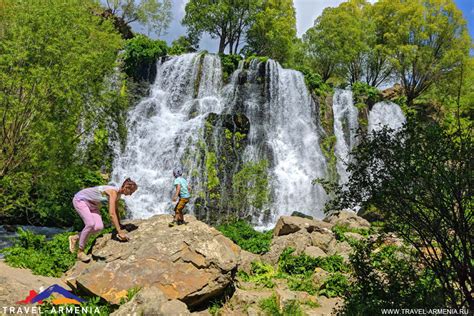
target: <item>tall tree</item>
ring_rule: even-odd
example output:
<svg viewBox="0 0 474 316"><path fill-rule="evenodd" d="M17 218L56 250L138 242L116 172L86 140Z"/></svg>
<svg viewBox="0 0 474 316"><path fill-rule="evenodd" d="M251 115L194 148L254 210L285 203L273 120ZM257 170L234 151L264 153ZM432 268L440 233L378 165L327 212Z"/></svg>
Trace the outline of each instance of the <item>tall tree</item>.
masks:
<svg viewBox="0 0 474 316"><path fill-rule="evenodd" d="M382 0L374 4L377 15L376 19L377 23L383 30L383 37L387 44L391 58L391 62L395 67L398 77L402 84L409 104L428 89L433 84L441 80L459 67L464 59L468 55L471 42L462 13L456 6L452 0L422 0L416 1L394 0Z"/></svg>
<svg viewBox="0 0 474 316"><path fill-rule="evenodd" d="M138 22L148 27L148 31L152 31L159 35L164 33L168 27L171 20L171 8L172 4L170 0L106 0L107 7L113 15L121 19L127 25L134 22Z"/></svg>
<svg viewBox="0 0 474 316"><path fill-rule="evenodd" d="M253 20L254 13L258 5L258 1L246 0L190 0L186 5L185 9L186 13L182 22L188 29L189 36L192 38L199 38L203 33L207 33L213 38L219 38L219 47L218 52L223 54L227 46L229 49L229 53L237 53L241 43L245 40L246 33Z"/></svg>
<svg viewBox="0 0 474 316"><path fill-rule="evenodd" d="M248 48L249 52L259 55L266 56L282 62L288 61L291 57L293 48L293 44L296 40L296 22L295 9L293 4L293 0L263 0L259 10L256 14L254 22L248 31L247 40Z"/></svg>
<svg viewBox="0 0 474 316"><path fill-rule="evenodd" d="M3 2L5 6L1 23L5 26L0 43L0 129L1 138L0 149L0 178L27 166L56 162L58 168L65 167L73 154L78 141L76 135L80 120L98 112L105 104L100 101L105 84L104 79L114 69L117 53L123 43L110 22L92 14L91 8L96 8L95 2L51 0L47 6L38 2L28 2L8 0Z"/></svg>

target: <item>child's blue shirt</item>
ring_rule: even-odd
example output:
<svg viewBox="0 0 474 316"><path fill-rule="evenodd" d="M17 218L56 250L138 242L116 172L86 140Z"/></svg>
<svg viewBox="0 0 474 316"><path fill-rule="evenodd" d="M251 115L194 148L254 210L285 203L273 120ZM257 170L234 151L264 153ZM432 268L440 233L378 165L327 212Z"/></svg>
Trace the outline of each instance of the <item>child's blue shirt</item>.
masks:
<svg viewBox="0 0 474 316"><path fill-rule="evenodd" d="M177 177L174 182L174 184L175 186L179 184L180 186L180 198L190 198L190 194L188 190L188 184L187 180L182 177Z"/></svg>

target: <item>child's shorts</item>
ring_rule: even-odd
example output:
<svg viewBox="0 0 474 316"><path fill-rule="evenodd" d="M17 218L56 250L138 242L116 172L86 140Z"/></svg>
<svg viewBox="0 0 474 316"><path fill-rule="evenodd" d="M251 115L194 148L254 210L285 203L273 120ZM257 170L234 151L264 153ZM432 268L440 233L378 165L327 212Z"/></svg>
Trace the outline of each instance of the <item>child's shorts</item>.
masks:
<svg viewBox="0 0 474 316"><path fill-rule="evenodd" d="M189 198L180 198L175 208L175 212L178 214L182 214L182 211L186 205L189 201Z"/></svg>

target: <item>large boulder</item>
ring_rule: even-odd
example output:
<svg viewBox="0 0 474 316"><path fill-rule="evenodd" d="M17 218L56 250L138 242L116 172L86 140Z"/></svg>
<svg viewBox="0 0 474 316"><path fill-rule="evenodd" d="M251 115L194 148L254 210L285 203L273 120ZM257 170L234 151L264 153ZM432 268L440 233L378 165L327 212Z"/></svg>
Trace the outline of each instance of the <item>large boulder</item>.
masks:
<svg viewBox="0 0 474 316"><path fill-rule="evenodd" d="M370 228L370 223L362 217L358 216L355 212L343 210L343 211L334 212L322 220L333 225L349 226L347 227L351 228Z"/></svg>
<svg viewBox="0 0 474 316"><path fill-rule="evenodd" d="M131 240L125 243L117 241L111 234L107 234L100 238L92 249L93 261L86 263L78 262L65 276L66 282L72 287L99 296L113 304L119 303L121 299L126 296L129 289L138 287L143 288L147 287L151 288L155 287L161 291L168 300L177 299L185 303L191 308L220 295L232 282L233 276L236 271L241 249L218 231L204 223L197 220L192 216L186 216L187 224L170 228L168 224L173 218L169 215L157 215L147 220L134 221L129 224L130 230L129 235Z"/></svg>
<svg viewBox="0 0 474 316"><path fill-rule="evenodd" d="M177 315L182 316L191 314L184 303L178 300L168 300L164 293L156 287L148 287L143 289L142 289L128 302L120 306L121 307L110 315L113 316L138 315L154 315L158 316Z"/></svg>
<svg viewBox="0 0 474 316"><path fill-rule="evenodd" d="M316 220L294 216L281 216L278 221L274 229L274 236L282 236L287 235L301 231L310 233L314 231L321 231L330 230L333 225L324 221Z"/></svg>
<svg viewBox="0 0 474 316"><path fill-rule="evenodd" d="M279 258L282 253L286 248L290 247L295 249L295 254L300 254L309 246L311 246L311 239L309 233L305 231L300 231L287 235L276 237L273 238L270 245L270 250L262 256L263 261L269 263L273 265L277 264Z"/></svg>

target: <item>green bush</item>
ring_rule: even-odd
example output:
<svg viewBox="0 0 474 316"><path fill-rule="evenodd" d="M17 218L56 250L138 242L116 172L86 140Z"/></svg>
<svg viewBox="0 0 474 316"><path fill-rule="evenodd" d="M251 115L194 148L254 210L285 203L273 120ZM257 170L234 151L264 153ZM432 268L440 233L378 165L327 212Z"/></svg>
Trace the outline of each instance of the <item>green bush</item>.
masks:
<svg viewBox="0 0 474 316"><path fill-rule="evenodd" d="M27 268L31 270L35 274L47 276L59 277L73 266L76 261L76 255L69 252L69 242L68 237L74 234L68 232L55 235L52 240L46 241L45 236L32 233L19 228L18 231L18 238L15 243L14 246L2 249L0 252L4 254L6 263L14 267ZM85 250L86 252L91 247L96 238L113 229L109 228L102 231L102 233L94 238L90 238Z"/></svg>
<svg viewBox="0 0 474 316"><path fill-rule="evenodd" d="M318 291L318 295L323 295L329 298L334 297L340 297L344 295L349 287L349 283L347 277L339 272L337 272L330 275L324 282L320 287Z"/></svg>
<svg viewBox="0 0 474 316"><path fill-rule="evenodd" d="M336 240L341 241L346 241L352 244L357 241L353 239L345 237L345 233L350 232L359 234L365 237L369 236L370 231L369 229L359 228L351 228L347 225L334 225L331 230L332 230L335 235Z"/></svg>
<svg viewBox="0 0 474 316"><path fill-rule="evenodd" d="M196 47L188 37L184 36L180 36L179 38L173 41L171 46L168 51L169 56L170 55L180 55L186 53L194 52L197 50Z"/></svg>
<svg viewBox="0 0 474 316"><path fill-rule="evenodd" d="M296 67L295 69L301 72L304 76L306 85L311 92L318 96L325 96L329 95L332 91L332 89L322 78L318 73L311 70L310 68L306 67Z"/></svg>
<svg viewBox="0 0 474 316"><path fill-rule="evenodd" d="M281 311L275 295L271 297L260 301L259 306L267 315L274 316L303 316L304 313L300 305L297 301L291 301L283 307L283 310Z"/></svg>
<svg viewBox="0 0 474 316"><path fill-rule="evenodd" d="M166 55L168 48L166 42L161 40L153 40L144 35L140 34L128 40L125 45L125 51L123 57L124 66L123 67L126 74L138 81L143 80L148 80L151 69L155 64L158 58Z"/></svg>
<svg viewBox="0 0 474 316"><path fill-rule="evenodd" d="M374 242L368 242L355 245L355 251L350 259L353 269L351 276L351 281L348 285L347 291L343 291L345 302L338 315L377 315L381 313L381 309L396 308L427 308L431 309L445 306L445 298L442 293L440 283L429 269L419 264L419 260L409 250L392 246L384 246Z"/></svg>
<svg viewBox="0 0 474 316"><path fill-rule="evenodd" d="M223 54L219 54L219 56L221 60L223 75L223 80L224 82L228 82L230 77L235 70L237 70L239 63L242 59L241 55L235 54L231 54L227 55Z"/></svg>
<svg viewBox="0 0 474 316"><path fill-rule="evenodd" d="M255 231L250 224L243 220L238 220L236 221L218 226L217 229L243 249L253 253L260 254L268 252L273 232L271 231L261 232Z"/></svg>
<svg viewBox="0 0 474 316"><path fill-rule="evenodd" d="M263 286L269 288L273 288L275 284L272 279L275 277L275 272L272 266L258 261L256 261L251 263L251 270L250 275L243 271L239 271L239 276L243 281L252 282Z"/></svg>
<svg viewBox="0 0 474 316"><path fill-rule="evenodd" d="M353 98L354 102L359 109L367 107L371 107L373 105L377 102L381 101L381 95L380 91L376 88L365 83L361 82L355 82L352 86Z"/></svg>
<svg viewBox="0 0 474 316"><path fill-rule="evenodd" d="M319 267L328 272L345 272L349 270L349 268L343 261L343 257L336 255L315 258L305 254L297 255L293 255L294 249L290 247L284 250L279 259L279 271L289 275L309 275L313 273L316 267Z"/></svg>

